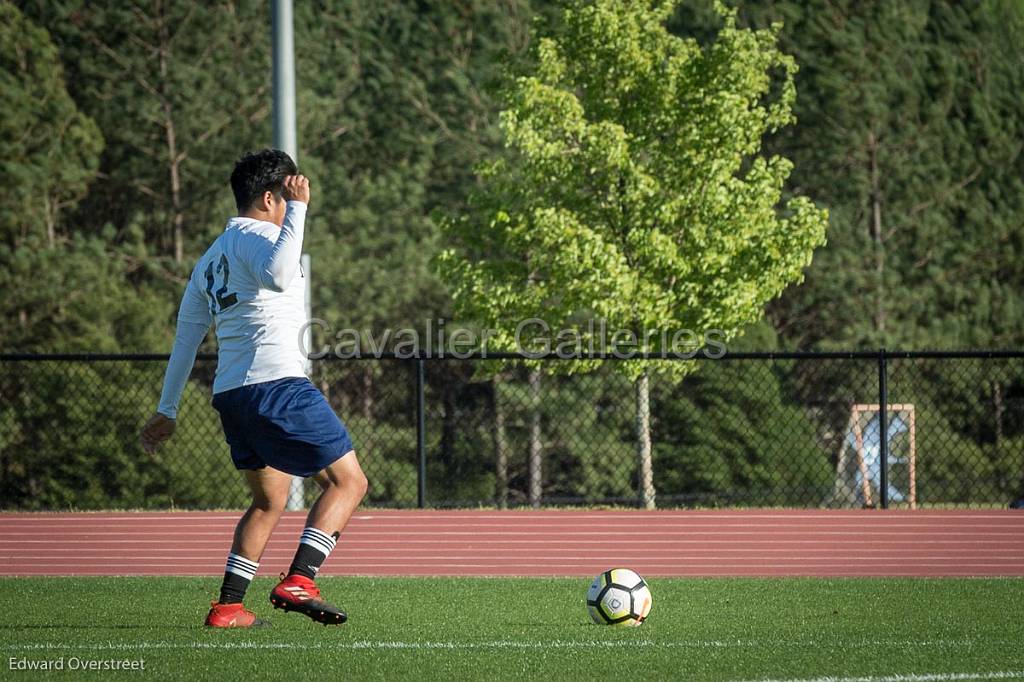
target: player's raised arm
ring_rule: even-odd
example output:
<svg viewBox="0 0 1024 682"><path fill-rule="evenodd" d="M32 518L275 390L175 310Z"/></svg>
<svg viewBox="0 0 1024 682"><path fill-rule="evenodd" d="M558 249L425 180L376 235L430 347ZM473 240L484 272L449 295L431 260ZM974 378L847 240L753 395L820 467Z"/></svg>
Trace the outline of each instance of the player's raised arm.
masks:
<svg viewBox="0 0 1024 682"><path fill-rule="evenodd" d="M261 286L276 292L282 292L288 287L299 267L302 251L305 215L310 199L309 181L304 175L293 175L285 178L283 195L288 204L278 238L269 250L259 249L250 255L250 265Z"/></svg>

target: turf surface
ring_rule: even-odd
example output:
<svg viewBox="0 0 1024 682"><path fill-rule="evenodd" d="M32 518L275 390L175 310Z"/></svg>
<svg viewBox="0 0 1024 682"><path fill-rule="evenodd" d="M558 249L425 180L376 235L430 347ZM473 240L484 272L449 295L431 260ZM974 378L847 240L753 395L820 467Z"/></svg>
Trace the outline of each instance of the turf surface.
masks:
<svg viewBox="0 0 1024 682"><path fill-rule="evenodd" d="M1024 579L650 579L655 604L647 624L631 630L591 625L584 604L588 579L446 579L322 578L323 592L350 613L349 624L328 629L301 616L272 610L267 599L272 579L256 579L246 603L273 625L263 630L211 631L200 626L217 579L179 578L0 578L0 679L120 679L135 678L201 680L319 679L396 680L484 679L573 680L577 679L790 680L828 677L840 679L907 680L1024 679ZM144 660L145 671L71 672L72 664L113 659ZM12 664L64 660L64 671L20 671Z"/></svg>

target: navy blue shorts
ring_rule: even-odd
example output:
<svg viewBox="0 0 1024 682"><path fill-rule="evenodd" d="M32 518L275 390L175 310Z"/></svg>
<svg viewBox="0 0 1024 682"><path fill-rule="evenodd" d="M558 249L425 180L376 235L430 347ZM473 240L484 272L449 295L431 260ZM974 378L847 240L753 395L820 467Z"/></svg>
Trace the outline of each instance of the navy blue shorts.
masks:
<svg viewBox="0 0 1024 682"><path fill-rule="evenodd" d="M320 471L353 449L352 443L346 428L330 407L323 395L305 378L285 378L277 380L243 386L213 395L212 405L219 413L235 467L241 470L255 470L266 466L298 476L310 476Z"/></svg>

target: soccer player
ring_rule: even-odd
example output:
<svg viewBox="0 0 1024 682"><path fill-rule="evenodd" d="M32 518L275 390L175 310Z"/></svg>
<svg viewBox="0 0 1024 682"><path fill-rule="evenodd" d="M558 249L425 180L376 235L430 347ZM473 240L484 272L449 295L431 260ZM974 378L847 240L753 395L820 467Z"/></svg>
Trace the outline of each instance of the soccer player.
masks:
<svg viewBox="0 0 1024 682"><path fill-rule="evenodd" d="M306 376L300 336L305 319L305 276L300 267L305 216L310 199L309 183L286 153L269 149L246 155L236 163L230 181L239 212L196 264L180 304L176 334L158 409L142 430L141 443L150 454L174 432L179 401L199 347L210 325L215 323L219 361L213 386L213 406L219 413L235 467L242 471L252 494L252 503L237 524L218 601L213 603L205 624L212 627L247 627L266 624L242 606L243 596L256 573L267 542L285 508L292 476L314 477L323 491L311 508L289 571L269 595L273 607L301 613L324 625L344 623L347 615L321 598L314 579L368 488L345 427Z"/></svg>

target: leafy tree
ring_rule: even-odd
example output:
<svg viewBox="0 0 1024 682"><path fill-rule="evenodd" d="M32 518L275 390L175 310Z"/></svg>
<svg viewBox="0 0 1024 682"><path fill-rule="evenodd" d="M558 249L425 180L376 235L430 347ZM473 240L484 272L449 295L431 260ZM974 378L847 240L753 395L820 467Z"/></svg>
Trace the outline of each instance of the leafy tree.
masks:
<svg viewBox="0 0 1024 682"><path fill-rule="evenodd" d="M633 349L658 351L658 341L646 337L645 330L721 330L728 337L761 315L763 305L800 277L813 249L823 241L825 214L804 197L794 197L778 210L781 188L793 167L784 157L759 155L763 135L792 121L794 61L776 48L776 30L749 31L737 27L734 13L719 6L725 25L708 47L671 35L664 27L674 3L604 2L571 4L559 33L538 43L536 73L516 79L500 122L511 157L498 159L480 169L482 188L472 215L445 222L446 231L467 246L468 254L447 250L438 261L462 317L499 331L493 342L511 348L517 321L540 316L557 329L569 328L583 316L608 320L609 327L633 334ZM653 365L637 362L619 366L635 381L640 491L645 507L655 504L650 458L648 372L656 367L688 368L680 363Z"/></svg>
<svg viewBox="0 0 1024 682"><path fill-rule="evenodd" d="M145 254L139 230L126 229L120 246L110 246L115 233L102 222L82 225L77 203L94 195L104 140L94 119L82 111L69 94L58 48L48 32L7 1L0 4L0 82L3 88L0 182L10 190L10 204L0 217L0 284L7 293L0 308L5 324L0 329L0 345L5 351L100 352L147 350L162 346L167 334L161 328L171 309L159 290L139 286L135 278ZM43 362L5 365L0 394L5 435L0 441L0 488L7 504L37 508L167 505L168 471L138 457L135 433L144 416L137 374L127 365L73 365Z"/></svg>

